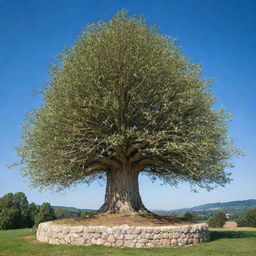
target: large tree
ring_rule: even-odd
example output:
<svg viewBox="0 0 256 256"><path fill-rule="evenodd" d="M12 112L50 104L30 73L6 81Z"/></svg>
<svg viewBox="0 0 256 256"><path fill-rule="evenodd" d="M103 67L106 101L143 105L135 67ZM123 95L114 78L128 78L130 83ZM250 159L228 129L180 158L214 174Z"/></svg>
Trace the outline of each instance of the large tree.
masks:
<svg viewBox="0 0 256 256"><path fill-rule="evenodd" d="M121 11L109 21L88 26L71 48L66 49L59 59L61 64L52 66L51 71L52 79L43 91L44 104L29 116L24 126L24 135L18 151L24 165L23 173L29 176L33 184L43 187L62 189L80 182L89 183L98 178L106 177L106 189L105 200L100 212L134 212L146 210L142 202L139 192L138 176L141 172L148 174L152 179L159 178L163 183L174 185L181 181L186 181L193 185L210 189L217 185L225 185L229 180L229 174L225 171L230 165L229 160L235 150L227 135L227 122L230 116L222 109L213 108L215 100L209 88L209 80L200 78L201 74L200 66L193 64L183 55L173 39L160 34L157 26L148 26L141 17L128 17L126 11Z"/></svg>

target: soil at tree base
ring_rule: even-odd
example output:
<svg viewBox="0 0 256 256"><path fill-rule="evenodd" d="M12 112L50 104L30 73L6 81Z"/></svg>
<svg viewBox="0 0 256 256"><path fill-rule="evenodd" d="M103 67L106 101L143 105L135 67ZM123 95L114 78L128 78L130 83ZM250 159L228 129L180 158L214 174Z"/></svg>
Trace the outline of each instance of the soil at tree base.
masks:
<svg viewBox="0 0 256 256"><path fill-rule="evenodd" d="M91 215L87 217L81 218L63 219L54 222L60 225L74 225L97 226L116 226L120 225L139 226L164 226L173 225L171 226L187 225L192 224L181 219L170 216L167 216L155 214L136 214L132 215L124 214L98 214L96 215Z"/></svg>

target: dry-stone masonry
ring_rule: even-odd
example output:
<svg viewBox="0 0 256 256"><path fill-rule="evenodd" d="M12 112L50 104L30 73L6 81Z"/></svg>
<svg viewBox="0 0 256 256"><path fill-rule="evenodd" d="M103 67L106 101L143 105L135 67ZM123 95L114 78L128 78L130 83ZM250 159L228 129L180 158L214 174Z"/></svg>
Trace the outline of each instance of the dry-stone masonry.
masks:
<svg viewBox="0 0 256 256"><path fill-rule="evenodd" d="M108 227L106 226L66 226L58 225L53 222L40 223L36 235L38 241L54 244L90 245L99 245L119 247L134 247L138 248L147 247L160 247L179 246L199 243L209 240L209 233L207 224L198 224L179 226L144 227L138 227L125 225Z"/></svg>

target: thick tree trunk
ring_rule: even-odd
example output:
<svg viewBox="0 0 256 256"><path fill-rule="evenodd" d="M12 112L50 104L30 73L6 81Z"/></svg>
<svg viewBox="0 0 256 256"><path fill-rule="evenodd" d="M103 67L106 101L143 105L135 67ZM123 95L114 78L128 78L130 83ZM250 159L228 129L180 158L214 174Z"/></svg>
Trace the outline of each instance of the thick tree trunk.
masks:
<svg viewBox="0 0 256 256"><path fill-rule="evenodd" d="M107 173L107 181L105 197L105 201L101 208L99 209L99 213L126 213L130 214L135 213L147 211L142 202L139 191L138 176L138 172L133 171L128 168L121 170L113 170Z"/></svg>

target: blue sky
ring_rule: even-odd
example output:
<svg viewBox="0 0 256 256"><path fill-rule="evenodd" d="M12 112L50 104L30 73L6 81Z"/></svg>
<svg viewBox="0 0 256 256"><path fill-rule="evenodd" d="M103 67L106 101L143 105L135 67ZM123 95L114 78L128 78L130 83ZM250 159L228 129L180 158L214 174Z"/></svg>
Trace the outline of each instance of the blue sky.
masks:
<svg viewBox="0 0 256 256"><path fill-rule="evenodd" d="M79 32L87 25L91 23L109 19L120 9L125 8L129 10L129 14L143 14L148 23L155 23L160 26L161 33L178 38L178 44L182 46L182 50L194 63L201 64L203 68L203 75L215 79L215 83L212 89L218 100L217 106L223 106L235 116L230 125L229 135L233 136L236 145L242 149L246 156L234 161L236 167L232 169L233 181L224 188L219 188L210 192L200 189L198 194L191 192L188 184L180 184L177 188L162 186L157 182L153 184L144 176L140 176L140 190L145 205L151 209L171 209L191 206L211 202L249 199L256 198L256 167L255 163L256 151L256 120L255 116L256 104L255 98L256 94L256 2L252 0L228 0L194 0L144 1L140 0L120 1L100 0L93 1L75 0L0 0L0 197L6 193L22 191L26 193L29 201L33 201L38 204L47 201L54 205L74 206L81 208L98 208L103 202L105 185L95 182L90 186L81 185L59 194L49 191L41 192L30 187L28 179L20 176L18 167L8 170L7 165L18 159L13 148L18 145L22 131L21 124L24 119L25 114L41 104L42 100L39 96L33 97L33 91L42 88L49 81L48 70L48 64L54 61L54 57L60 53L65 45L70 46L76 39Z"/></svg>

